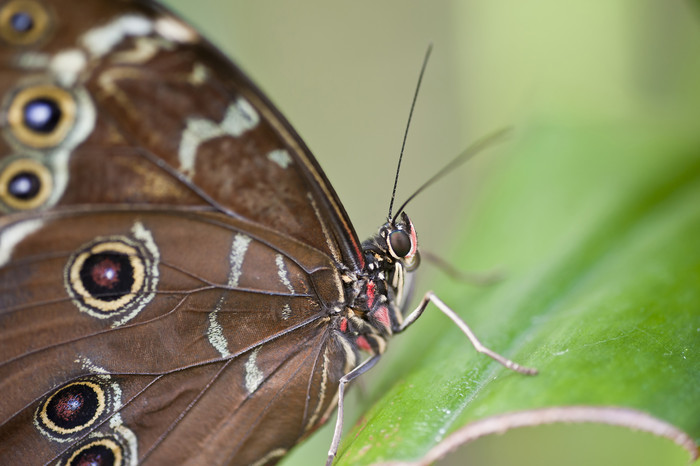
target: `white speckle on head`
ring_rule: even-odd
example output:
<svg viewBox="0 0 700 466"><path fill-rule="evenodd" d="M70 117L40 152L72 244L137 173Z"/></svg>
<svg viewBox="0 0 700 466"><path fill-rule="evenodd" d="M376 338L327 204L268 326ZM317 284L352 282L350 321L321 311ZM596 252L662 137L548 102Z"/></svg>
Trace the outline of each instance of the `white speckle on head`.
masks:
<svg viewBox="0 0 700 466"><path fill-rule="evenodd" d="M0 233L0 267L5 266L9 261L12 255L14 248L25 238L38 230L44 225L44 221L37 219L33 219L13 224L3 229Z"/></svg>
<svg viewBox="0 0 700 466"><path fill-rule="evenodd" d="M237 234L233 241L229 258L230 269L227 281L227 286L233 288L237 286L240 275L242 271L242 266L251 238L242 234ZM215 308L209 315L209 325L207 334L210 344L225 358L231 355L228 349L228 342L223 332L223 329L218 321L218 314L222 307L224 300L223 295L219 300Z"/></svg>
<svg viewBox="0 0 700 466"><path fill-rule="evenodd" d="M281 167L281 168L286 169L292 162L291 157L287 151L283 149L273 150L267 154L267 158Z"/></svg>
<svg viewBox="0 0 700 466"><path fill-rule="evenodd" d="M245 385L248 392L250 394L254 393L263 381L264 377L263 373L257 365L257 356L262 346L258 346L252 353L245 364L245 369L246 373L245 378Z"/></svg>
<svg viewBox="0 0 700 466"><path fill-rule="evenodd" d="M184 43L195 42L200 38L196 31L176 18L169 16L164 16L155 20L154 27L157 33L166 39L175 42Z"/></svg>
<svg viewBox="0 0 700 466"><path fill-rule="evenodd" d="M127 37L133 37L148 36L153 30L153 22L144 16L129 14L117 18L105 25L99 26L89 30L81 37L80 41L82 46L94 57L100 57L108 53Z"/></svg>
<svg viewBox="0 0 700 466"><path fill-rule="evenodd" d="M245 98L239 97L234 103L230 104L221 122L217 123L211 120L202 118L187 118L187 125L182 134L178 153L180 164L179 170L190 178L194 175L194 171L197 152L200 145L205 142L226 135L237 137L256 127L259 122L259 115Z"/></svg>
<svg viewBox="0 0 700 466"><path fill-rule="evenodd" d="M80 73L84 70L87 63L87 58L84 52L78 49L70 49L60 52L53 56L49 64L49 71L54 74L61 85L67 87L73 86L77 80Z"/></svg>

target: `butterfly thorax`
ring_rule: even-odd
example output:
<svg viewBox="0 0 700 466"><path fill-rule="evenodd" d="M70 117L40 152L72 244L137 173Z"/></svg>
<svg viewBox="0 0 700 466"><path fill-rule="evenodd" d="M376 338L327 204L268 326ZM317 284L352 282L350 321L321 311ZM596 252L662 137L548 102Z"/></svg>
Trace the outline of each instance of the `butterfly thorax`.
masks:
<svg viewBox="0 0 700 466"><path fill-rule="evenodd" d="M338 330L357 348L373 354L380 354L384 352L387 339L400 328L403 321L402 311L409 294L406 290L406 278L419 264L415 230L407 215L403 212L398 220L390 220L379 228L377 233L362 243L365 265L360 274L344 274L346 305L338 321Z"/></svg>

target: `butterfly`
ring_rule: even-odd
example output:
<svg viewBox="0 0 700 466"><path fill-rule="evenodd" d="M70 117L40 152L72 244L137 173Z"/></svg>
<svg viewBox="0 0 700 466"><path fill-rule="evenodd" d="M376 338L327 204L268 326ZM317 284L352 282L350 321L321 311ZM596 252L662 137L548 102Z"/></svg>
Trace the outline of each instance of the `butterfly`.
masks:
<svg viewBox="0 0 700 466"><path fill-rule="evenodd" d="M339 405L335 432L327 463L333 462L342 430L342 401L346 384L376 364L390 337L411 325L431 301L472 334L453 311L430 292L404 317L409 279L419 262L416 231L403 207L366 241L360 243L340 200L306 145L262 92L227 58L188 25L156 3L144 0L9 0L0 4L0 128L0 388L0 459L1 463L114 464L273 464L329 418ZM477 348L511 368L528 371L483 347Z"/></svg>

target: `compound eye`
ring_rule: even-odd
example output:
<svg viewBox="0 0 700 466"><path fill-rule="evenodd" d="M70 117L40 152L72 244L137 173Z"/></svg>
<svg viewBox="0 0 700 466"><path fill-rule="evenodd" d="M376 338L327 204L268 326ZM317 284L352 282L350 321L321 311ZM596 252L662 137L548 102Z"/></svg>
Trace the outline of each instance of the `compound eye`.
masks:
<svg viewBox="0 0 700 466"><path fill-rule="evenodd" d="M411 238L409 234L402 230L395 230L390 233L388 240L389 249L392 256L398 259L406 257L411 252L412 248Z"/></svg>

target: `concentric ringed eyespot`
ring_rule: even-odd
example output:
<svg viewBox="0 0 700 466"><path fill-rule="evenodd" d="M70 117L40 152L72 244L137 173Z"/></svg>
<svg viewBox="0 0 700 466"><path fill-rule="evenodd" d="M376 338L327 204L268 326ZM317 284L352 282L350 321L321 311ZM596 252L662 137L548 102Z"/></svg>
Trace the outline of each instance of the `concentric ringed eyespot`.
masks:
<svg viewBox="0 0 700 466"><path fill-rule="evenodd" d="M141 242L121 237L99 238L81 248L70 257L64 272L65 286L74 303L80 310L100 319L122 317L120 324L134 317L153 297L158 278L157 250L151 251L155 245L148 241Z"/></svg>
<svg viewBox="0 0 700 466"><path fill-rule="evenodd" d="M123 445L114 438L106 436L91 440L77 447L74 451L70 452L65 461L60 463L61 465L72 466L92 465L107 466L117 466L125 464L125 453Z"/></svg>
<svg viewBox="0 0 700 466"><path fill-rule="evenodd" d="M35 416L35 423L45 433L53 438L68 438L93 426L106 410L106 395L104 387L100 384L91 380L82 380L65 385L56 391L40 404Z"/></svg>
<svg viewBox="0 0 700 466"><path fill-rule="evenodd" d="M14 211L36 209L44 205L51 195L53 187L53 177L48 168L39 161L29 158L19 158L11 161L0 169L0 202Z"/></svg>
<svg viewBox="0 0 700 466"><path fill-rule="evenodd" d="M57 86L48 84L42 84L22 88L13 96L7 111L7 119L9 128L12 134L20 143L32 148L41 149L57 146L63 141L74 126L76 118L76 101L73 95L66 90Z"/></svg>
<svg viewBox="0 0 700 466"><path fill-rule="evenodd" d="M41 2L34 0L11 0L4 4L0 9L0 38L9 44L18 45L28 45L33 44L46 37L50 27L51 21L51 17L48 10Z"/></svg>
<svg viewBox="0 0 700 466"><path fill-rule="evenodd" d="M87 305L101 312L108 314L122 309L135 299L137 295L143 291L145 276L145 267L141 255L137 249L119 241L110 241L97 244L77 255L70 268L70 283L77 296Z"/></svg>

